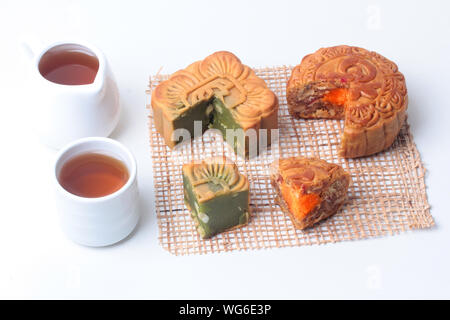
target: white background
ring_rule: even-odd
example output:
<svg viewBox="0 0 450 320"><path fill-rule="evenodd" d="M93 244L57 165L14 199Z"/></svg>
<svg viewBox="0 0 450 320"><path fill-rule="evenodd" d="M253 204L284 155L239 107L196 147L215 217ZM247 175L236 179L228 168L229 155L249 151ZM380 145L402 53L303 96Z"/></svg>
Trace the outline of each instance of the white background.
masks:
<svg viewBox="0 0 450 320"><path fill-rule="evenodd" d="M0 148L0 298L359 298L450 298L450 251L449 172L450 22L448 1L225 1L0 1ZM408 113L413 134L427 169L428 196L437 226L431 230L410 232L397 236L319 246L240 252L200 256L174 257L158 245L154 204L152 172L148 139L145 91L149 76L163 67L163 73L170 73L217 50L231 50L245 63L254 67L298 64L303 56L321 47L339 44L357 45L376 51L395 61L406 77L410 100ZM34 101L23 85L28 66L19 49L19 39L36 37L45 43L70 38L86 39L102 49L108 58L119 85L123 110L121 121L112 136L130 148L137 158L141 196L142 218L137 230L125 241L111 247L99 249L81 247L66 239L59 226L54 206L51 176L55 151L40 145L29 129L28 109L34 107Z"/></svg>

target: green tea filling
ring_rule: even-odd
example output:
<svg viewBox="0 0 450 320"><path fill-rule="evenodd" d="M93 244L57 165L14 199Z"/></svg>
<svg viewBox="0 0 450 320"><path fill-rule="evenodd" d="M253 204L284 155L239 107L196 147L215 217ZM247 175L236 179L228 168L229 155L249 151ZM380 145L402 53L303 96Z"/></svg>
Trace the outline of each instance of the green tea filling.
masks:
<svg viewBox="0 0 450 320"><path fill-rule="evenodd" d="M248 155L248 148L244 145L245 137L244 135L239 136L239 133L243 133L243 130L239 124L235 121L231 112L218 98L213 100L214 111L212 121L209 125L210 128L217 129L221 132L224 138L230 145L236 154L243 156ZM227 130L231 130L227 134ZM231 133L231 137L227 135Z"/></svg>
<svg viewBox="0 0 450 320"><path fill-rule="evenodd" d="M189 109L174 120L173 124L174 128L183 128L189 131L191 137L195 137L195 134L203 134L208 128L209 123L211 122L212 112L211 101L201 101L194 107ZM195 132L195 121L202 121L202 132ZM175 144L181 143L184 140L179 136Z"/></svg>
<svg viewBox="0 0 450 320"><path fill-rule="evenodd" d="M187 129L192 137L195 137L195 134L202 134L209 128L216 129L221 132L224 140L228 142L236 154L243 156L247 156L249 151L248 140L245 136L242 128L235 120L230 109L226 107L222 101L218 98L213 98L208 101L203 101L194 106L177 118L174 122L174 128L182 128ZM195 121L202 121L202 132L194 132L194 125ZM180 136L176 142L177 143L183 142ZM229 129L233 130L227 133ZM227 134L231 134L230 138Z"/></svg>

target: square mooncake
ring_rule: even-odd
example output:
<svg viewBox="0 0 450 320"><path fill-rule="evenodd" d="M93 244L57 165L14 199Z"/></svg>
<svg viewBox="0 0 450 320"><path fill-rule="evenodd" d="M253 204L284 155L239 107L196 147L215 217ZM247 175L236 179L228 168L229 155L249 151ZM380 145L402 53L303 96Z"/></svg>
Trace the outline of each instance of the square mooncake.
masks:
<svg viewBox="0 0 450 320"><path fill-rule="evenodd" d="M210 129L215 129L221 133L225 141L229 143L236 154L245 157L252 157L258 154L271 143L271 130L278 128L278 100L276 96L267 86L264 80L258 77L251 68L243 64L233 53L221 51L213 54L200 61L195 62L184 69L172 74L169 79L159 84L152 93L151 102L156 130L162 135L168 147L172 148L187 139L192 138ZM199 125L197 130L196 121Z"/></svg>

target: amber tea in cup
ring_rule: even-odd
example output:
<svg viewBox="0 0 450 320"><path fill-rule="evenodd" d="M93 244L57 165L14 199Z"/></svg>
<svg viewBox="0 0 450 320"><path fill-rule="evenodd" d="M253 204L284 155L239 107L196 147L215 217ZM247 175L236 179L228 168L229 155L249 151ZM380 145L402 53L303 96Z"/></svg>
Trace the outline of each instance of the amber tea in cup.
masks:
<svg viewBox="0 0 450 320"><path fill-rule="evenodd" d="M72 142L61 149L55 159L52 178L55 189L55 196L56 208L64 231L69 238L79 244L97 247L110 245L122 240L130 234L137 224L139 219L139 195L137 181L137 171L135 159L129 150L119 142L112 139L101 137L87 137Z"/></svg>
<svg viewBox="0 0 450 320"><path fill-rule="evenodd" d="M58 178L59 182L64 189L73 194L81 197L94 198L106 196L115 192L125 185L129 178L129 173L127 168L123 162L113 157L99 153L85 153L73 157L62 165Z"/></svg>
<svg viewBox="0 0 450 320"><path fill-rule="evenodd" d="M83 85L93 83L97 74L99 66L99 60L89 49L79 45L71 44L73 45L63 45L52 48L42 56L39 62L39 71L44 78L52 82L65 85Z"/></svg>

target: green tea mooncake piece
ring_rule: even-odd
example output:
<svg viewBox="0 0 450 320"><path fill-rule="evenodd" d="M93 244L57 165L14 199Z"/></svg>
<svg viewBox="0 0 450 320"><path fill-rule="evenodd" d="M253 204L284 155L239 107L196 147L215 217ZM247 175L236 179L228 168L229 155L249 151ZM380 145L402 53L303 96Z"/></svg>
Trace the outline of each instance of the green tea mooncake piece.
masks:
<svg viewBox="0 0 450 320"><path fill-rule="evenodd" d="M162 82L153 90L151 101L155 126L157 130L163 137L167 145L171 148L188 138L201 134L209 128L218 130L236 153L242 156L254 156L263 149L264 139L268 146L271 142L271 129L278 129L278 100L276 96L267 86L264 80L258 77L252 69L245 65L231 52L220 51L190 65L186 68L175 73L167 80ZM198 130L194 130L196 120L200 124ZM267 136L263 138L266 131Z"/></svg>
<svg viewBox="0 0 450 320"><path fill-rule="evenodd" d="M249 217L249 184L246 176L239 173L237 166L226 158L222 157L216 157L198 162L194 162L183 165L182 169L184 189L184 200L196 224L197 230L202 238L209 238L219 233L247 224Z"/></svg>

